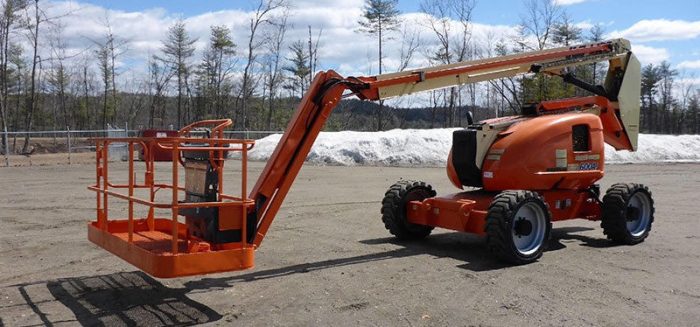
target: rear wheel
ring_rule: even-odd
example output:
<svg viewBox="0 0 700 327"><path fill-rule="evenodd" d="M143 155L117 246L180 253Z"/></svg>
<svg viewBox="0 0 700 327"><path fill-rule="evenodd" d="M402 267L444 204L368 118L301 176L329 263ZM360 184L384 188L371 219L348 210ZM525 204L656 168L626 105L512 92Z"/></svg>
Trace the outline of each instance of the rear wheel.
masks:
<svg viewBox="0 0 700 327"><path fill-rule="evenodd" d="M424 238L430 234L433 229L432 226L419 225L408 222L407 215L407 206L410 201L421 201L427 198L434 197L436 194L431 185L418 181L399 181L391 186L386 192L381 207L382 219L386 229L393 235L402 240L414 240Z"/></svg>
<svg viewBox="0 0 700 327"><path fill-rule="evenodd" d="M649 235L654 218L654 203L651 193L647 187L641 184L625 183L615 184L609 189L603 199L601 226L608 238L617 243L631 245L642 242Z"/></svg>
<svg viewBox="0 0 700 327"><path fill-rule="evenodd" d="M524 264L533 262L540 258L545 248L551 230L550 213L547 205L538 193L530 191L504 191L494 198L487 213L485 230L487 246L499 259L516 264Z"/></svg>

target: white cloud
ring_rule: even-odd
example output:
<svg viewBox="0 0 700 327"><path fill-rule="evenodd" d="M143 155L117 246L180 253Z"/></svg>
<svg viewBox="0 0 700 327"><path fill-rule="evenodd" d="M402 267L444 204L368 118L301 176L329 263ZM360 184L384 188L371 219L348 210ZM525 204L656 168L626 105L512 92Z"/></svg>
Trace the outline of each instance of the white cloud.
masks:
<svg viewBox="0 0 700 327"><path fill-rule="evenodd" d="M319 69L337 69L339 73L346 75L377 74L377 58L376 39L357 32L357 21L361 18L364 0L352 0L337 2L302 0L293 2L289 14L286 42L290 44L297 40L307 41L309 25L314 36L321 30L319 53ZM55 1L49 3L50 15L59 16L68 11L71 15L61 18L65 27L62 33L73 53L77 53L88 47L94 47L94 41L103 41L106 31L104 22L108 19L117 38L128 41L128 50L123 61L133 64L128 69L145 70L145 62L149 56L159 52L168 29L180 16L159 8L136 12L109 9L92 4L69 1ZM246 50L249 25L253 12L244 10L223 10L183 17L189 34L197 39L197 57L206 46L211 25L225 25L231 29L234 42L238 45L238 52L241 58ZM426 15L414 12L401 14L401 19L407 22L408 26L419 30L422 45L409 67L416 67L428 64L425 56L437 43L435 36L426 25ZM508 39L515 31L514 26L472 23L472 39L479 44L494 44L501 39ZM401 35L396 31L392 38L384 43L385 71L394 71L399 64L398 58L401 46ZM461 27L457 21L449 21L455 38ZM261 38L267 32L259 31ZM245 62L243 57L239 62ZM93 52L87 51L88 56Z"/></svg>
<svg viewBox="0 0 700 327"><path fill-rule="evenodd" d="M694 87L699 86L700 84L700 78L694 77L693 78L691 74L691 77L683 77L676 80L676 82L680 84L682 86L689 87L687 86Z"/></svg>
<svg viewBox="0 0 700 327"><path fill-rule="evenodd" d="M651 20L642 20L634 24L628 28L620 31L617 30L610 33L611 37L624 37L637 42L690 39L697 38L700 34L700 21L671 20L663 19L655 19Z"/></svg>
<svg viewBox="0 0 700 327"><path fill-rule="evenodd" d="M656 48L640 44L632 44L632 49L633 53L637 56L642 64L657 64L665 60L668 60L670 57L668 50L664 48Z"/></svg>
<svg viewBox="0 0 700 327"><path fill-rule="evenodd" d="M682 69L700 69L700 60L696 60L692 61L684 61L678 64L677 67L677 68Z"/></svg>
<svg viewBox="0 0 700 327"><path fill-rule="evenodd" d="M594 28L594 24L589 21L591 20L587 20L585 21L579 22L573 25L583 30L590 30L593 26Z"/></svg>
<svg viewBox="0 0 700 327"><path fill-rule="evenodd" d="M108 16L114 33L120 38L128 41L129 49L121 61L123 83L134 80L134 76L145 75L147 57L159 52L168 29L180 16L161 8L156 8L139 12L113 10L87 3L62 1L49 3L49 15L56 16L68 11L73 12L70 16L62 18L65 27L63 34L69 46L69 53L74 54L94 45L92 40L100 40L104 37L105 29L102 23ZM319 70L333 69L344 75L368 75L377 73L377 54L376 39L356 32L357 22L361 15L363 0L352 0L337 2L314 0L294 1L290 10L283 57L288 57L287 45L297 40L307 41L308 35L308 25L312 27L314 36L322 29L319 52ZM225 10L184 17L188 32L198 39L196 57L192 59L195 64L208 40L210 25L225 25L231 29L234 42L238 44L239 64L245 62L244 54L247 45L248 23L253 14L250 10ZM434 34L426 24L426 15L413 12L400 15L410 27L419 31L422 44L408 68L431 65L426 55L432 53L438 44ZM501 40L509 43L516 30L513 25L493 25L476 22L472 24L472 39L480 49L484 45L493 46ZM671 57L667 48L658 48L633 42L634 51L643 63L658 63ZM401 44L400 32L395 32L392 39L384 44L385 72L393 71L398 67ZM451 31L457 38L461 24L450 20ZM626 36L643 35L635 30L639 23L624 32ZM578 22L577 26L586 29L592 26L591 21ZM558 0L560 4L572 4L583 0ZM94 60L91 50L84 52L90 60ZM77 56L74 60L85 60L84 56ZM262 37L266 31L262 30Z"/></svg>
<svg viewBox="0 0 700 327"><path fill-rule="evenodd" d="M565 6L582 3L588 0L552 0L552 3L557 4L555 5Z"/></svg>

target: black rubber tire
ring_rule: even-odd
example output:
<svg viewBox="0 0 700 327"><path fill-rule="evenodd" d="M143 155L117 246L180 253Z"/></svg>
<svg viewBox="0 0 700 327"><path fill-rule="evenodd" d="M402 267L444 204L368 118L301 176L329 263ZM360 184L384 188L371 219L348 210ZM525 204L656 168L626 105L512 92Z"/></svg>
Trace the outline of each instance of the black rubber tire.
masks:
<svg viewBox="0 0 700 327"><path fill-rule="evenodd" d="M551 215L548 206L541 196L537 192L522 190L516 191L504 191L494 197L490 205L487 213L485 230L487 247L495 256L501 260L509 263L518 265L531 263L539 259L545 250L549 240L551 229ZM541 207L545 217L545 228L544 237L539 247L534 253L526 255L518 251L514 242L512 230L515 217L516 214L521 207L530 202L534 202Z"/></svg>
<svg viewBox="0 0 700 327"><path fill-rule="evenodd" d="M633 245L643 242L647 237L651 229L654 218L654 202L651 193L647 187L641 184L627 183L618 183L610 187L603 198L601 226L607 238L618 244ZM650 208L650 215L649 220L644 231L641 235L634 236L627 228L627 218L629 202L635 194L640 193L648 197Z"/></svg>
<svg viewBox="0 0 700 327"><path fill-rule="evenodd" d="M393 235L401 240L416 240L426 238L434 228L429 226L414 224L408 222L406 213L408 202L416 200L423 200L427 198L433 197L437 194L430 185L420 181L413 181L403 180L395 183L387 190L383 199L381 211L382 215L382 220L387 230Z"/></svg>

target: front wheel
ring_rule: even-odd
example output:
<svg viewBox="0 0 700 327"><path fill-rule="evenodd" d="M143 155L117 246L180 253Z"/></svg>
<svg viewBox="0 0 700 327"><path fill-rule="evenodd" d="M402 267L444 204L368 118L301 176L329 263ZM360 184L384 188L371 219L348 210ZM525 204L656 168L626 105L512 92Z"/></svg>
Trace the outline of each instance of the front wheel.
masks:
<svg viewBox="0 0 700 327"><path fill-rule="evenodd" d="M654 220L654 202L651 193L647 187L641 184L625 183L614 184L614 185L608 189L603 199L601 226L609 239L616 243L631 245L637 244L644 241L651 229L652 224Z"/></svg>
<svg viewBox="0 0 700 327"><path fill-rule="evenodd" d="M547 205L538 193L530 191L504 191L494 198L487 213L485 230L487 245L490 251L502 260L515 264L525 264L533 262L540 258L544 250L551 231L550 213Z"/></svg>
<svg viewBox="0 0 700 327"><path fill-rule="evenodd" d="M421 201L427 198L434 197L436 194L431 185L418 181L407 181L403 180L396 183L389 188L385 194L381 207L382 220L387 230L393 235L402 240L415 240L424 238L430 234L434 227L415 224L409 222L407 216L407 206L410 201Z"/></svg>

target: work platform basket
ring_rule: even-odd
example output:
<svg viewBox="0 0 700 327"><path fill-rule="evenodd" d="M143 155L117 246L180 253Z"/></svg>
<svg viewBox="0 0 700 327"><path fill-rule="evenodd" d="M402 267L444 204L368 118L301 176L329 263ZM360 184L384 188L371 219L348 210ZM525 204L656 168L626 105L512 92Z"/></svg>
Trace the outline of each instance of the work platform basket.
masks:
<svg viewBox="0 0 700 327"><path fill-rule="evenodd" d="M246 269L254 266L254 245L248 242L247 216L255 204L247 195L247 154L254 144L253 140L224 139L223 129L231 125L231 119L201 121L182 128L176 137L104 138L96 139L96 184L88 187L96 193L96 220L88 223L88 236L89 240L153 276L165 278ZM128 148L128 180L126 184L112 183L109 177L108 149L111 143L124 143ZM240 197L223 193L223 169L225 160L230 152L239 152L241 168L240 183ZM167 151L172 153L172 165L160 163L158 169L171 170L171 179L155 178L156 168L153 153ZM110 219L108 207L112 200L124 201L128 206L126 218ZM143 164L135 163L134 152L139 146L143 154ZM135 165L144 167L143 176L137 183ZM167 192L165 201L156 201L159 192ZM141 206L142 215L135 216L135 205ZM180 180L181 167L185 172L185 186ZM167 212L162 217L158 217L158 211Z"/></svg>

